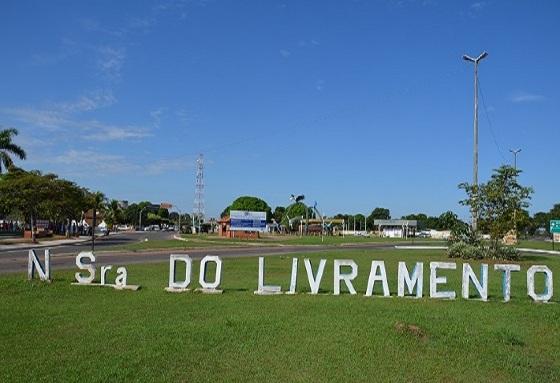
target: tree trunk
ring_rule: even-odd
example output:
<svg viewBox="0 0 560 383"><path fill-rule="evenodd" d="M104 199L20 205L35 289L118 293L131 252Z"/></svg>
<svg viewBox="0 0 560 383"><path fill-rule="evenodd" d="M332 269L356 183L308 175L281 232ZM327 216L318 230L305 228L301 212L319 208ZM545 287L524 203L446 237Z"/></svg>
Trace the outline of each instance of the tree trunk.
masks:
<svg viewBox="0 0 560 383"><path fill-rule="evenodd" d="M34 216L35 215L31 214L30 226L31 232L31 238L33 243L36 243L36 235L35 231Z"/></svg>

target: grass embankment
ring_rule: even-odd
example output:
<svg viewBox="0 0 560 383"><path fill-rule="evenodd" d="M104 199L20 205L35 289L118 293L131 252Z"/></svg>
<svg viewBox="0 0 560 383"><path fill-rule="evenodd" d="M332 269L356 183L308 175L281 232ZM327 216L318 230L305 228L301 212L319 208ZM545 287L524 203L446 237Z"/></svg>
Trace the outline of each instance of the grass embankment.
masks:
<svg viewBox="0 0 560 383"><path fill-rule="evenodd" d="M398 251L350 251L346 250L310 255L315 271L320 257L328 260L321 286L323 295L313 296L302 293L309 290L302 257L299 264L298 296L255 296L258 272L257 258L223 259L223 295L173 294L164 292L168 278L168 264L129 265L129 283L143 285L138 292L69 285L73 280L73 271L55 271L52 284L26 282L23 274L0 277L0 342L2 349L0 364L0 381L208 381L278 381L463 381L528 382L559 381L560 375L560 309L558 292L552 304L535 304L526 295L526 270L531 263L547 264L560 278L560 260L545 256L523 258L521 272L512 274L512 302L501 303L501 275L490 268L490 302L420 299L364 297L371 260L386 260L391 294L396 294L397 262L405 259L411 269L415 261L425 261L424 295L429 291L429 261L448 260L442 252ZM360 266L354 285L359 295L332 296L333 258L355 260ZM266 257L266 283L288 287L292 257ZM460 293L461 261L456 270L441 272L448 277L448 288ZM197 287L199 261L194 261L191 287ZM108 279L114 279L114 268Z"/></svg>

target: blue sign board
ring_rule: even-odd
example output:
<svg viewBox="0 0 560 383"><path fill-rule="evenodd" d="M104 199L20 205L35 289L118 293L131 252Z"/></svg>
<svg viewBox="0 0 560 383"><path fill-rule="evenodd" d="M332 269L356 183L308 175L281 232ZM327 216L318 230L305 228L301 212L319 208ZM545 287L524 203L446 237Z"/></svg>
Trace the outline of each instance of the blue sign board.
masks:
<svg viewBox="0 0 560 383"><path fill-rule="evenodd" d="M235 231L255 231L264 232L266 229L266 212L240 211L234 210L230 210L230 230Z"/></svg>

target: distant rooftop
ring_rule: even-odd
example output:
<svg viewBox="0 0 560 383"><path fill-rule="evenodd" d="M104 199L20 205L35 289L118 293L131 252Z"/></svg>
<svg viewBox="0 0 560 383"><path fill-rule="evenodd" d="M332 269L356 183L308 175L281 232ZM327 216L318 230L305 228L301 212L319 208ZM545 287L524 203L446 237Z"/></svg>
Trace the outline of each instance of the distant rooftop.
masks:
<svg viewBox="0 0 560 383"><path fill-rule="evenodd" d="M401 227L403 226L416 227L417 225L417 220L413 220L393 219L375 219L374 221L374 225L387 226L397 226Z"/></svg>

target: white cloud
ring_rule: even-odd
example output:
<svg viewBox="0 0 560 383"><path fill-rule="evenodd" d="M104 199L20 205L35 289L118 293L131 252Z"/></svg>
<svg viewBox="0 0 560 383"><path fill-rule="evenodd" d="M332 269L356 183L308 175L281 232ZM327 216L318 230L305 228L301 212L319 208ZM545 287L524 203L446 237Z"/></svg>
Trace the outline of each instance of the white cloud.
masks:
<svg viewBox="0 0 560 383"><path fill-rule="evenodd" d="M153 125L156 129L160 127L162 118L163 115L166 110L166 108L160 107L160 108L150 111L150 117L151 117L153 121Z"/></svg>
<svg viewBox="0 0 560 383"><path fill-rule="evenodd" d="M480 1L478 2L472 3L470 7L472 11L479 11L483 9L486 5L486 2L482 1Z"/></svg>
<svg viewBox="0 0 560 383"><path fill-rule="evenodd" d="M51 139L53 133L57 133L60 139L71 137L84 140L105 141L128 140L138 140L152 135L148 129L142 126L128 125L123 126L101 122L94 119L81 118L82 114L115 104L116 100L111 91L96 91L84 95L73 101L53 103L43 108L21 107L0 109L0 113L17 121L32 129L43 128L51 132Z"/></svg>
<svg viewBox="0 0 560 383"><path fill-rule="evenodd" d="M110 154L89 150L82 150L70 149L64 153L53 157L48 157L42 162L54 164L62 165L64 173L72 175L83 175L84 166L87 166L88 174L98 176L120 174L139 170L139 166L130 162L123 156Z"/></svg>
<svg viewBox="0 0 560 383"><path fill-rule="evenodd" d="M62 112L67 113L81 112L92 111L101 108L110 106L116 103L117 101L111 90L95 90L79 97L77 100L55 104L54 107L61 110Z"/></svg>
<svg viewBox="0 0 560 383"><path fill-rule="evenodd" d="M146 174L151 175L158 175L166 172L175 171L180 171L188 169L193 167L194 160L192 158L180 157L181 158L162 159L150 162L144 167Z"/></svg>
<svg viewBox="0 0 560 383"><path fill-rule="evenodd" d="M115 80L121 78L121 71L126 57L125 48L117 48L109 46L102 46L97 49L98 56L97 63L98 67L103 75L111 79Z"/></svg>
<svg viewBox="0 0 560 383"><path fill-rule="evenodd" d="M153 135L146 129L132 126L122 127L104 124L97 121L90 121L82 124L83 128L89 131L93 131L92 133L84 135L84 139L88 140L103 141L128 140L138 140Z"/></svg>
<svg viewBox="0 0 560 383"><path fill-rule="evenodd" d="M43 110L26 107L20 107L18 108L4 108L0 110L1 113L13 118L18 121L37 127L45 128L51 130L58 130L68 122L65 119L58 110Z"/></svg>
<svg viewBox="0 0 560 383"><path fill-rule="evenodd" d="M542 95L531 93L524 91L518 91L513 93L512 93L509 98L511 102L516 103L526 103L542 101L546 98Z"/></svg>
<svg viewBox="0 0 560 383"><path fill-rule="evenodd" d="M148 161L144 158L133 159L122 155L112 154L89 149L77 150L79 149L70 149L61 154L53 156L48 156L42 159L41 162L53 165L57 165L61 167L60 171L67 175L78 176L84 176L83 166L87 166L89 175L102 176L106 176L130 173L148 176L154 176L169 172L177 172L186 170L193 167L194 158L182 157L154 160L156 161ZM39 158L33 161L38 162Z"/></svg>
<svg viewBox="0 0 560 383"><path fill-rule="evenodd" d="M315 39L312 39L308 41L306 40L301 40L298 42L298 46L304 48L302 47L313 46L319 46L320 44L320 42L319 41Z"/></svg>
<svg viewBox="0 0 560 383"><path fill-rule="evenodd" d="M282 50L279 51L281 56L285 58L289 58L287 57L291 56L291 52L287 50L282 49Z"/></svg>

